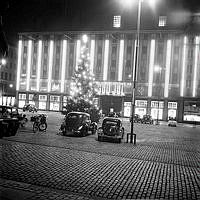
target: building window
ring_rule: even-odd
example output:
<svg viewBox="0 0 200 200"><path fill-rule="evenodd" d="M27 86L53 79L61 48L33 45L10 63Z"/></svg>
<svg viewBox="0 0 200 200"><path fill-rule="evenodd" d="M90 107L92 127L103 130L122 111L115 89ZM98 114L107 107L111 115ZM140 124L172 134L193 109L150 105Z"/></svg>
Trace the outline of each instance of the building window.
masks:
<svg viewBox="0 0 200 200"><path fill-rule="evenodd" d="M110 80L113 81L115 80L115 72L111 72L110 76Z"/></svg>
<svg viewBox="0 0 200 200"><path fill-rule="evenodd" d="M27 52L27 46L24 46L24 54L28 53Z"/></svg>
<svg viewBox="0 0 200 200"><path fill-rule="evenodd" d="M186 80L186 88L191 88L191 80Z"/></svg>
<svg viewBox="0 0 200 200"><path fill-rule="evenodd" d="M147 54L147 46L142 46L142 54Z"/></svg>
<svg viewBox="0 0 200 200"><path fill-rule="evenodd" d="M163 108L164 106L164 102L160 101L159 102L157 101L151 101L151 107L154 108L158 108L158 102L159 104L159 108Z"/></svg>
<svg viewBox="0 0 200 200"><path fill-rule="evenodd" d="M5 80L9 79L8 78L8 75L6 71L5 76Z"/></svg>
<svg viewBox="0 0 200 200"><path fill-rule="evenodd" d="M19 99L22 100L26 100L26 94L19 94Z"/></svg>
<svg viewBox="0 0 200 200"><path fill-rule="evenodd" d="M33 100L34 94L29 94L29 100Z"/></svg>
<svg viewBox="0 0 200 200"><path fill-rule="evenodd" d="M135 103L136 106L139 107L147 107L147 101L143 100L136 100Z"/></svg>
<svg viewBox="0 0 200 200"><path fill-rule="evenodd" d="M166 26L167 18L166 16L159 16L159 22L158 26L161 27L162 27Z"/></svg>
<svg viewBox="0 0 200 200"><path fill-rule="evenodd" d="M47 95L39 95L39 101L47 101Z"/></svg>
<svg viewBox="0 0 200 200"><path fill-rule="evenodd" d="M168 102L168 109L177 109L177 102Z"/></svg>
<svg viewBox="0 0 200 200"><path fill-rule="evenodd" d="M121 26L121 16L117 15L119 16L114 16L113 19L113 27L116 28L120 28Z"/></svg>
<svg viewBox="0 0 200 200"><path fill-rule="evenodd" d="M4 79L4 72L1 72L1 79Z"/></svg>
<svg viewBox="0 0 200 200"><path fill-rule="evenodd" d="M9 73L9 79L11 82L12 77L11 73Z"/></svg>
<svg viewBox="0 0 200 200"><path fill-rule="evenodd" d="M187 67L187 73L192 73L192 67L193 69L192 64L189 64Z"/></svg>

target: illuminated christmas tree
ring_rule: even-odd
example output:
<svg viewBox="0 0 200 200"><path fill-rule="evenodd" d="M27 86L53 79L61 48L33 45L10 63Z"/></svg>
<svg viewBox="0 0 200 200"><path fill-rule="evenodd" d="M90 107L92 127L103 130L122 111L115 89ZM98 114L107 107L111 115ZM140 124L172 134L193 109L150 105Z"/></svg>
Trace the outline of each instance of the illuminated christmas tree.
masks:
<svg viewBox="0 0 200 200"><path fill-rule="evenodd" d="M87 45L87 37L85 34L82 38L82 44L81 51L80 60L73 76L71 80L70 91L70 97L68 100L66 107L67 113L73 111L77 111L90 113L92 121L94 121L98 122L100 117L99 113L99 109L98 107L94 105L94 99L97 93L97 86L95 83L95 79L93 74L90 68L90 62L89 51Z"/></svg>

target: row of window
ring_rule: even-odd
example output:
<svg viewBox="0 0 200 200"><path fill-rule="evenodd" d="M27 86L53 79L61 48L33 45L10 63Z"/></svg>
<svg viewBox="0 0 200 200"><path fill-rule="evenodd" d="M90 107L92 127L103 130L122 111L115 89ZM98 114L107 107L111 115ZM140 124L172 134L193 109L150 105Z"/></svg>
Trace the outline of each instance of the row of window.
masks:
<svg viewBox="0 0 200 200"><path fill-rule="evenodd" d="M113 27L116 28L120 28L121 26L121 16L119 15L115 15L117 16L113 16ZM158 25L159 27L163 27L167 25L167 16L159 16Z"/></svg>
<svg viewBox="0 0 200 200"><path fill-rule="evenodd" d="M157 107L161 108L164 108L164 102L162 101L151 101L151 107L154 108L159 108ZM135 103L136 106L139 107L147 107L147 101L145 100L136 100ZM177 109L177 102L168 102L168 108L171 109Z"/></svg>
<svg viewBox="0 0 200 200"><path fill-rule="evenodd" d="M154 108L164 108L164 102L162 101L151 101L151 107ZM136 107L147 107L147 101L145 100L136 100L135 103ZM60 98L61 98L60 96L52 95L50 95L50 101L55 102L60 102ZM168 102L168 109L177 109L177 102ZM47 101L47 95L38 95L38 100L41 101ZM19 100L26 100L26 96L28 95L22 93L20 94L19 95ZM34 100L34 96L36 95L32 94L29 94L28 97L29 101L33 101ZM67 96L63 96L63 102L66 103L68 99L68 97ZM125 106L131 106L131 104L130 102L126 102Z"/></svg>
<svg viewBox="0 0 200 200"><path fill-rule="evenodd" d="M3 80L7 80L11 81L15 80L15 75L13 74L12 76L12 73L2 72L1 73L1 79Z"/></svg>

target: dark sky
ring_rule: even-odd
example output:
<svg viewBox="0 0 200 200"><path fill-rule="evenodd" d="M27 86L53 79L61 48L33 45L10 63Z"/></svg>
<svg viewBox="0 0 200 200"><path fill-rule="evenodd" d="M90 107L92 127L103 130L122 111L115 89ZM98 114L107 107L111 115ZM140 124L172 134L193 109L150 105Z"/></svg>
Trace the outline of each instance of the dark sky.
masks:
<svg viewBox="0 0 200 200"><path fill-rule="evenodd" d="M74 29L76 26L84 29L84 27L95 27L101 29L112 26L112 20L111 16L115 14L122 14L126 15L128 21L128 17L132 18L132 16L136 10L128 11L124 11L122 7L119 3L120 0L1 0L0 6L0 10L3 21L3 30L5 31L6 35L9 40L17 37L17 32L34 31L58 31ZM160 4L161 1L165 3L169 9L182 9L186 11L200 12L200 0L158 0ZM158 11L161 13L161 10Z"/></svg>

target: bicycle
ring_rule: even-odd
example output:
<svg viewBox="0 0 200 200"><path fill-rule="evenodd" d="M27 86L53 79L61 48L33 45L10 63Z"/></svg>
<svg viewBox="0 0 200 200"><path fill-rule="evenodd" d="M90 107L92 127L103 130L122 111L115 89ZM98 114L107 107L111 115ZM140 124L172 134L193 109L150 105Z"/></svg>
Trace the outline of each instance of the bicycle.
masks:
<svg viewBox="0 0 200 200"><path fill-rule="evenodd" d="M33 126L33 132L35 133L39 131L46 131L47 127L46 119L46 115L42 114L40 115L35 116L31 119L34 121Z"/></svg>

